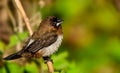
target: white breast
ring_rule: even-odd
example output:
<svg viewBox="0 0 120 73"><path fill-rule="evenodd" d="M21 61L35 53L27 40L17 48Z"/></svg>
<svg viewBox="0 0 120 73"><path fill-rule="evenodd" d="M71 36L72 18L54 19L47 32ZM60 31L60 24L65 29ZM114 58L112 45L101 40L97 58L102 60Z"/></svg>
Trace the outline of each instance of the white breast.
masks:
<svg viewBox="0 0 120 73"><path fill-rule="evenodd" d="M58 36L58 39L55 41L57 42L55 42L51 45L48 47L46 47L40 50L41 52L42 50L43 54L42 56L50 56L51 55L58 50L58 48L61 44L63 37L63 35Z"/></svg>

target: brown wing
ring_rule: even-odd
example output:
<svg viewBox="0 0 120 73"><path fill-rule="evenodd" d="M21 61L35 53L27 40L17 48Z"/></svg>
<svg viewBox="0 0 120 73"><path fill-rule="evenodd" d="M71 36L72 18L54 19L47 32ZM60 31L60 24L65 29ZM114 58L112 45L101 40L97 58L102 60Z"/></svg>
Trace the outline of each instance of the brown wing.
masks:
<svg viewBox="0 0 120 73"><path fill-rule="evenodd" d="M57 37L57 34L53 33L48 33L44 35L43 36L43 37L37 40L36 40L29 45L24 49L24 52L29 52L33 54L40 50L41 49L45 47L49 46L54 43L57 39L58 35Z"/></svg>

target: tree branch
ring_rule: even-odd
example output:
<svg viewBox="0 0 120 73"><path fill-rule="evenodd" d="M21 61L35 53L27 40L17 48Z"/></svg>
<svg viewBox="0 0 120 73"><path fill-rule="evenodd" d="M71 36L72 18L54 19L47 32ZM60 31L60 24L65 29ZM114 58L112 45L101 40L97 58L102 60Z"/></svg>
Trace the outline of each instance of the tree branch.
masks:
<svg viewBox="0 0 120 73"><path fill-rule="evenodd" d="M15 0L15 2L17 6L18 9L22 15L25 22L25 23L30 35L34 34L33 33L33 32L30 26L29 20L24 10L20 1L19 0Z"/></svg>
<svg viewBox="0 0 120 73"><path fill-rule="evenodd" d="M53 63L51 61L47 61L47 64L46 62L49 72L49 73L53 73L54 72Z"/></svg>

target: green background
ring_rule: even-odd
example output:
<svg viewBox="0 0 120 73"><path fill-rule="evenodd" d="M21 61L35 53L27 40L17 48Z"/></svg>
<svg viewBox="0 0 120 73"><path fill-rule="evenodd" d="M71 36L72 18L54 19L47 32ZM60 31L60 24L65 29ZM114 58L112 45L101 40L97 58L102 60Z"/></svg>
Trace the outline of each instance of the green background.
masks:
<svg viewBox="0 0 120 73"><path fill-rule="evenodd" d="M47 4L42 7L39 7L35 10L40 13L41 13L42 19L48 16L54 15L64 20L63 24L62 25L63 29L64 37L62 44L57 52L53 55L52 54L52 58L54 62L55 73L106 73L120 73L120 5L119 7L120 1L118 0L49 0L44 2ZM0 65L0 73L39 73L39 72L43 73L47 73L47 67L43 60L42 59L36 60L27 61L24 65L19 64L19 59L18 62L10 61L3 61L2 58L6 50L12 49L16 49L12 47L23 41L28 37L28 32L29 31L25 30L21 33L17 33L15 34L13 33L10 37L10 39L9 44L5 45L3 41L0 41L0 58L1 56ZM32 27L35 31L35 29L38 26ZM27 2L35 2L31 0L30 0ZM17 38L19 37L20 39Z"/></svg>

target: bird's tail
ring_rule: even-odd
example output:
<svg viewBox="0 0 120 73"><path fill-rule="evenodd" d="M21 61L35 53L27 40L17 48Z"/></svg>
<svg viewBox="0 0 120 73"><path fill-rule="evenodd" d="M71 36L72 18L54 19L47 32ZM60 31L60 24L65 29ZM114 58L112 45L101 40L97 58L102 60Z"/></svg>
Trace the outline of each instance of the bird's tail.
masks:
<svg viewBox="0 0 120 73"><path fill-rule="evenodd" d="M12 54L2 59L7 60L12 60L17 59L23 57L19 54L17 53L19 52Z"/></svg>

